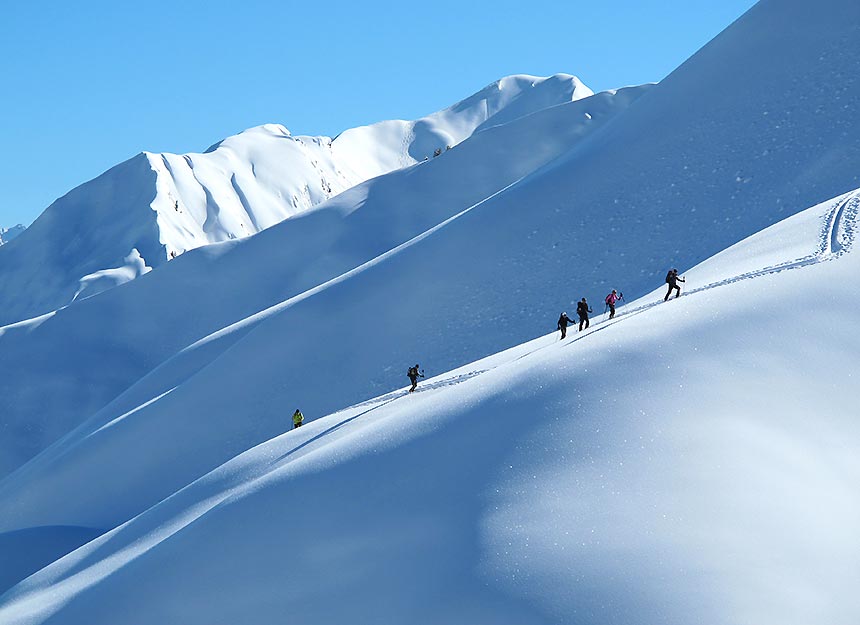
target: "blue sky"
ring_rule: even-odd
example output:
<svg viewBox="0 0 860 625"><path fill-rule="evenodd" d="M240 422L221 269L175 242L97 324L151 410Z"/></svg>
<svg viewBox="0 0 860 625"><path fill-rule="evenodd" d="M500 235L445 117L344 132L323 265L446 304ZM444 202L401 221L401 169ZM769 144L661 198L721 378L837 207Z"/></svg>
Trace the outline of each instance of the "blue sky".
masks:
<svg viewBox="0 0 860 625"><path fill-rule="evenodd" d="M751 0L725 0L703 3L686 0L498 1L491 4L444 0L429 2L307 2L248 0L244 2L151 0L145 2L33 0L6 5L0 17L0 73L2 77L0 175L0 226L31 222L57 197L140 151L199 152L221 139L249 127L269 122L283 123L295 134L335 134L347 128L391 118L414 119L456 102L502 76L517 73L545 75L561 72L576 74L594 91L660 80L755 3Z"/></svg>

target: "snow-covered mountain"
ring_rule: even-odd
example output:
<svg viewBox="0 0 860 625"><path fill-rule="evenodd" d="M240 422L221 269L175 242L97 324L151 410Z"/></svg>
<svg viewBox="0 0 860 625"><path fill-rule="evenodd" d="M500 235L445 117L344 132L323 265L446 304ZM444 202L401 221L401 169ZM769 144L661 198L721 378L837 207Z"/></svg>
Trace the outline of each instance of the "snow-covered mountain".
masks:
<svg viewBox="0 0 860 625"><path fill-rule="evenodd" d="M846 0L764 0L658 86L605 93L543 109L484 128L441 156L376 178L253 236L199 248L139 278L48 315L0 329L0 385L8 475L0 484L0 550L6 587L35 572L0 597L0 622L17 623L136 623L337 622L414 623L856 623L860 611L853 589L860 580L855 529L860 518L858 427L850 392L860 371L853 283L860 269L855 247L860 190L855 170L860 84L851 77L860 49L851 45L860 23L860 6ZM559 313L584 295L596 310L591 329L561 342L552 330ZM672 264L686 270L685 297L664 304L662 276ZM613 287L630 299L613 321L600 320L600 300ZM429 374L416 394L405 393L405 368L418 361ZM310 420L301 430L283 433L297 405Z"/></svg>
<svg viewBox="0 0 860 625"><path fill-rule="evenodd" d="M21 234L26 228L23 224L19 224L9 228L0 228L0 245L7 243L15 238Z"/></svg>
<svg viewBox="0 0 860 625"><path fill-rule="evenodd" d="M455 145L478 130L523 116L547 107L593 95L575 76L561 74L546 78L521 75L500 79L460 103L416 121L389 121L345 131L336 138L292 136L284 126L271 124L251 129L216 144L202 154L141 153L58 199L38 218L18 244L0 251L0 291L14 294L0 310L0 324L8 324L45 313L136 278L187 251L210 243L246 237L314 206L367 179L407 166Z"/></svg>
<svg viewBox="0 0 860 625"><path fill-rule="evenodd" d="M853 589L860 580L856 531L860 505L855 486L860 475L856 445L860 431L853 402L832 402L832 387L848 388L859 369L852 324L826 322L833 302L846 297L839 285L856 278L860 264L855 248L860 191L798 214L686 272L688 295L664 304L662 288L623 306L618 317L560 342L556 332L422 382L416 395L401 389L339 411L247 451L158 504L20 584L3 597L3 622L109 623L121 609L126 623L342 622L346 621L440 623L466 618L473 623L853 623L860 611ZM792 306L797 292L819 291L807 312ZM831 406L810 420L809 406ZM220 371L219 382L234 386L228 371ZM810 312L817 321L797 331ZM367 579L375 580L374 597L368 597ZM103 436L118 436L112 423Z"/></svg>
<svg viewBox="0 0 860 625"><path fill-rule="evenodd" d="M193 343L236 323L242 323L261 311L300 294L376 258L543 165L590 136L649 89L644 86L606 93L547 109L480 132L440 157L364 183L315 209L260 233L249 248L238 239L178 257L160 272L99 297L84 299L58 312L0 329L0 366L10 373L0 377L0 401L5 417L0 445L0 474L7 473L93 414L146 374ZM38 379L51 388L50 394L30 381ZM251 438L274 433L270 424ZM82 384L89 392L78 392Z"/></svg>
<svg viewBox="0 0 860 625"><path fill-rule="evenodd" d="M832 401L832 386L849 386L858 369L852 324L813 323L799 328L794 310L808 304L807 291L821 291L812 314L822 320L860 269L855 247L860 190L792 217L685 273L690 289L681 300L662 303L663 287L621 308L619 316L560 342L556 332L424 381L413 396L403 388L337 412L248 450L155 506L48 567L9 591L0 603L3 622L109 623L121 609L126 622L342 622L359 614L371 622L449 623L467 613L472 623L706 622L853 623L860 609L852 591L860 579L855 535L860 506L854 485L860 476L856 447L860 433L853 404ZM41 528L40 540L71 534L76 528ZM367 578L378 582L374 601L367 597ZM830 405L811 422L809 406ZM77 527L78 535L94 536L98 531Z"/></svg>

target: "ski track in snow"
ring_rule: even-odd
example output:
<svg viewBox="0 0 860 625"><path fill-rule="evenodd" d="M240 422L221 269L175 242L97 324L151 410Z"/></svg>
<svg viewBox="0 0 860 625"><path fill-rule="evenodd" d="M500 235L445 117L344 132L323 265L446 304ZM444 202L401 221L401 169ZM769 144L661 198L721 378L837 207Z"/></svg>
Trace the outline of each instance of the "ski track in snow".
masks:
<svg viewBox="0 0 860 625"><path fill-rule="evenodd" d="M413 393L419 393L459 384L467 380L478 376L490 370L491 369L480 369L434 381L430 381L420 384ZM333 414L335 414L364 407L372 406L379 407L379 405L386 404L398 398L410 395L407 386L385 394L345 408ZM346 421L351 421L354 417Z"/></svg>
<svg viewBox="0 0 860 625"><path fill-rule="evenodd" d="M858 211L860 204L860 193L853 193L837 201L825 216L818 247L814 253L797 259L745 273L689 290L686 294L691 294L734 283L744 280L756 278L777 273L786 270L799 268L819 263L833 260L850 251L853 243Z"/></svg>
<svg viewBox="0 0 860 625"><path fill-rule="evenodd" d="M851 250L855 235L858 212L860 208L860 192L855 192L837 200L824 217L818 245L813 253L796 259L740 274L685 291L686 296L722 286L778 273L787 270L800 268L837 259ZM616 319L633 315L666 302L659 300L619 313Z"/></svg>

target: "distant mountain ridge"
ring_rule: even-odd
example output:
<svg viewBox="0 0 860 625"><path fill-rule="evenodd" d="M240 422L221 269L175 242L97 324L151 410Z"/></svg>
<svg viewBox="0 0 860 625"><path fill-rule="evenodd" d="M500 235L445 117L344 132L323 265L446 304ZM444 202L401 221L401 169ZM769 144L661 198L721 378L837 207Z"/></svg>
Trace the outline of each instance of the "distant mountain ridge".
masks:
<svg viewBox="0 0 860 625"><path fill-rule="evenodd" d="M558 74L548 78L519 75L500 79L459 103L416 121L386 121L345 131L335 138L294 136L281 124L265 124L224 139L202 154L142 153L69 192L51 205L16 243L0 252L0 291L11 294L0 311L0 326L48 312L131 280L191 249L212 243L246 237L305 211L363 181L415 163L457 144L478 130L555 105L593 95L574 75Z"/></svg>

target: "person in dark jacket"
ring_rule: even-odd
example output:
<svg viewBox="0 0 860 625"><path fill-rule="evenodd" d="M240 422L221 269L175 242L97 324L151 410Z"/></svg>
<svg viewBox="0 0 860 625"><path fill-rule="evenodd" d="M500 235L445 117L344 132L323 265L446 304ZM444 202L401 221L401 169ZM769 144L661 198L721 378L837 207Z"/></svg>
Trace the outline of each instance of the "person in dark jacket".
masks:
<svg viewBox="0 0 860 625"><path fill-rule="evenodd" d="M409 390L410 393L414 391L417 387L417 379L424 376L423 372L419 373L419 365L415 364L414 366L409 368L407 375L411 382L412 386Z"/></svg>
<svg viewBox="0 0 860 625"><path fill-rule="evenodd" d="M579 326L579 331L589 328L589 319L588 315L594 311L590 308L587 303L586 298L583 297L577 305L577 313L579 317L580 321Z"/></svg>
<svg viewBox="0 0 860 625"><path fill-rule="evenodd" d="M673 290L676 290L675 298L680 297L681 290L677 283L679 282L685 282L685 279L678 276L678 270L674 268L667 273L666 282L669 286L667 293L664 298L664 302L668 300Z"/></svg>
<svg viewBox="0 0 860 625"><path fill-rule="evenodd" d="M575 323L567 316L566 312L563 312L560 317L558 321L557 328L561 331L561 335L560 340L565 339L568 325Z"/></svg>

